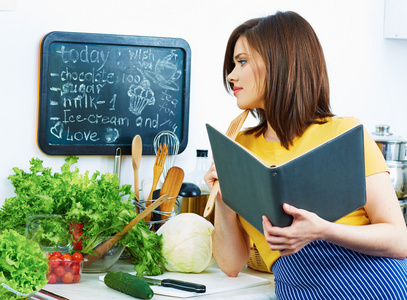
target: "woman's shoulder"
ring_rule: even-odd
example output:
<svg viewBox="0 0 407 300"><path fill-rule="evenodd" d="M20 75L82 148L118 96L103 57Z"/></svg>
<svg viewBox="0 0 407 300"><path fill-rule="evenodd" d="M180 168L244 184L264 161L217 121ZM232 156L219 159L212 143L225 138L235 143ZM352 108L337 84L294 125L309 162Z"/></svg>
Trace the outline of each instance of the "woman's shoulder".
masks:
<svg viewBox="0 0 407 300"><path fill-rule="evenodd" d="M348 130L356 126L361 124L360 120L354 117L332 117L331 120L332 123L334 128L337 128L339 132L347 131Z"/></svg>
<svg viewBox="0 0 407 300"><path fill-rule="evenodd" d="M310 149L328 141L356 126L360 124L360 122L357 118L351 117L330 117L318 121L323 121L323 123L312 124L306 129L302 135L294 139L294 146L302 146Z"/></svg>
<svg viewBox="0 0 407 300"><path fill-rule="evenodd" d="M354 117L330 117L325 119L325 122L321 124L316 124L310 125L306 132L312 133L312 135L317 134L321 136L326 136L327 138L331 138L340 134L362 123L356 118Z"/></svg>

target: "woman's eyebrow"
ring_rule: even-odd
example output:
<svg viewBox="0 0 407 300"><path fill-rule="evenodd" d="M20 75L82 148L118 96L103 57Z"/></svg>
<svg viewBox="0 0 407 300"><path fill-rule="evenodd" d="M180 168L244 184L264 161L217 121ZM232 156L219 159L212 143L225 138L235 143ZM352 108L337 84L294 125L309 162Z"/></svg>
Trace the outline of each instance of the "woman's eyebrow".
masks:
<svg viewBox="0 0 407 300"><path fill-rule="evenodd" d="M242 57L246 57L246 59L249 55L246 53L240 53L234 56L234 61L239 61L237 60L242 59Z"/></svg>
<svg viewBox="0 0 407 300"><path fill-rule="evenodd" d="M244 53L240 53L234 56L235 61L236 60L237 60L242 56L247 55Z"/></svg>

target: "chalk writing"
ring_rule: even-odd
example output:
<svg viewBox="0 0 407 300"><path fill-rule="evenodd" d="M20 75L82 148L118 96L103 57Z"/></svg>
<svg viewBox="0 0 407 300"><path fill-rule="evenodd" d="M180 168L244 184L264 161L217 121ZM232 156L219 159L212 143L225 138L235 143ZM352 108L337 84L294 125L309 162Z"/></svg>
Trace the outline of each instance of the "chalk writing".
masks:
<svg viewBox="0 0 407 300"><path fill-rule="evenodd" d="M42 58L45 62L41 79L47 83L41 86L43 96L40 100L44 109L40 109L40 124L44 129L45 141L46 145L60 145L64 146L75 145L130 145L135 134L142 133L143 144L151 145L156 134L163 130L171 130L181 139L185 133L188 119L185 115L185 110L188 106L186 94L186 78L184 73L187 68L185 49L161 44L160 46L136 45L125 43L102 42L84 43L82 38L78 40L70 42L55 41L44 43L42 51L48 53ZM42 111L47 113L41 118Z"/></svg>
<svg viewBox="0 0 407 300"><path fill-rule="evenodd" d="M85 45L81 49L77 49L73 48L67 49L63 44L60 49L55 52L60 54L61 58L64 63L68 63L72 62L74 64L78 62L96 64L101 64L98 69L99 70L103 68L109 56L109 50L105 54L103 50L99 51L94 49L89 52L89 46Z"/></svg>
<svg viewBox="0 0 407 300"><path fill-rule="evenodd" d="M115 93L109 103L111 104L111 108L110 106L109 110L113 110L117 109L115 108L117 97L117 96Z"/></svg>

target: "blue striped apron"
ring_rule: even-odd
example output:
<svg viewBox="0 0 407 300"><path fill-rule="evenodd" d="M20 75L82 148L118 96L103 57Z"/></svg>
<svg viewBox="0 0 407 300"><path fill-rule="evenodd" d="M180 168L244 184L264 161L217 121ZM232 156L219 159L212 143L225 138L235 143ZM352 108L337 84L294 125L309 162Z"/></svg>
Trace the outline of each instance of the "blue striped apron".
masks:
<svg viewBox="0 0 407 300"><path fill-rule="evenodd" d="M407 259L401 260L366 255L323 241L314 241L293 255L281 257L274 263L272 268L275 278L275 291L279 300L294 299L305 299L309 300L316 299L350 299L354 300L371 299L407 299Z"/></svg>

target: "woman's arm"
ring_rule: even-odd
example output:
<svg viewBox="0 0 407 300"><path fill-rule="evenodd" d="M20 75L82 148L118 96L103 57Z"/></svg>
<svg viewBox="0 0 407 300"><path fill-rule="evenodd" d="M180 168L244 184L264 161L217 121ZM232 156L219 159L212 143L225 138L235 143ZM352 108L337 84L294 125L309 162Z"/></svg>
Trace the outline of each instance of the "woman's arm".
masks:
<svg viewBox="0 0 407 300"><path fill-rule="evenodd" d="M250 252L250 241L248 236L241 226L236 213L227 206L222 200L221 194L219 191L215 205L214 231L212 236L213 244L213 254L219 268L227 275L231 277L236 277L246 264L248 260ZM214 181L217 177L216 171L214 165L212 166L205 176L205 180L209 187L212 187Z"/></svg>
<svg viewBox="0 0 407 300"><path fill-rule="evenodd" d="M364 208L372 224L361 226L355 226L332 223L319 218L316 214L284 204L284 208L286 212L294 217L293 225L285 228L273 227L267 218L263 217L263 228L266 239L269 245L272 250L278 250L283 257L297 252L306 245L315 240L324 240L364 254L402 259L407 257L407 233L406 224L401 211L393 186L387 173L380 173L366 177L366 182L367 202Z"/></svg>

